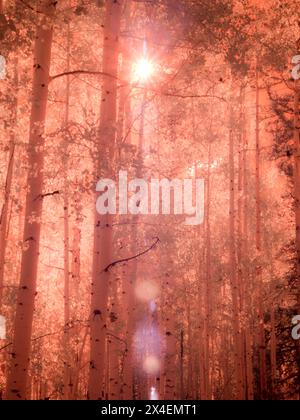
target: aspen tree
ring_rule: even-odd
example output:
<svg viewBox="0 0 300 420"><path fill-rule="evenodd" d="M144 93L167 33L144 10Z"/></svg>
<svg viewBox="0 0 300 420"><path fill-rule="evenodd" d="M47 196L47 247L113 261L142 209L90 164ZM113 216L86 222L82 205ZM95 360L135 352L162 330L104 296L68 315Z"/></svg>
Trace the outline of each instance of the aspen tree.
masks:
<svg viewBox="0 0 300 420"><path fill-rule="evenodd" d="M296 269L297 308L297 312L300 313L300 81L296 80L294 84L294 111L293 134L293 138L294 142L293 147L294 164L293 168L294 188L295 214L296 236L295 240L297 260ZM300 339L297 348L297 356L300 361ZM300 377L300 370L299 375Z"/></svg>
<svg viewBox="0 0 300 420"><path fill-rule="evenodd" d="M246 282L243 276L242 263L243 265L242 254L243 249L242 242L243 214L243 180L244 172L243 164L245 163L243 160L243 118L244 96L244 90L241 86L240 91L238 133L238 188L237 211L237 263L237 280L239 295L239 303L240 325L241 330L240 335L240 339L241 375L241 396L244 401L245 399L245 386L246 380L245 363L243 362L245 359L244 351L245 345L245 330L244 326L245 322L245 286Z"/></svg>
<svg viewBox="0 0 300 420"><path fill-rule="evenodd" d="M236 398L241 401L242 397L242 377L241 354L240 331L239 302L239 292L236 269L236 254L235 231L235 186L234 143L233 120L233 109L230 105L229 150L229 166L230 178L229 182L230 192L229 226L229 236L230 244L229 242L230 262L230 281L232 298L233 320L233 344L235 372L236 394Z"/></svg>
<svg viewBox="0 0 300 420"><path fill-rule="evenodd" d="M3 293L4 279L5 261L7 238L8 223L9 205L12 183L13 173L15 150L15 144L13 140L11 140L9 148L9 154L7 171L5 185L4 202L1 210L0 219L0 309L1 311Z"/></svg>
<svg viewBox="0 0 300 420"><path fill-rule="evenodd" d="M206 267L204 289L205 290L204 295L204 329L205 345L204 349L205 359L205 380L206 384L205 387L206 391L205 400L211 400L212 394L210 364L211 350L210 352L211 336L211 313L212 315L211 305L211 236L211 180L212 148L211 141L209 141L208 152L208 166L206 178L206 205L205 214L206 216L205 221L206 239L205 243L206 251Z"/></svg>
<svg viewBox="0 0 300 420"><path fill-rule="evenodd" d="M92 400L103 400L103 388L105 365L105 347L107 331L107 309L110 272L106 268L112 261L112 216L108 214L104 216L99 215L95 208L93 262L90 322L90 362L88 392L88 398ZM111 177L115 151L116 129L117 87L120 24L123 1L105 0L105 16L103 40L103 61L102 70L106 75L103 82L98 143L98 156L95 167L97 179Z"/></svg>
<svg viewBox="0 0 300 420"><path fill-rule="evenodd" d="M247 400L253 400L254 397L253 361L253 346L251 334L252 330L252 289L250 285L250 273L248 261L246 260L243 271L243 279L245 283L244 291L245 305L245 352L246 372ZM246 102L243 110L242 123L243 151L243 158L242 156L243 164L243 212L243 252L244 258L247 259L249 255L249 229L248 225L249 209L249 196L248 173L248 136L246 112Z"/></svg>
<svg viewBox="0 0 300 420"><path fill-rule="evenodd" d="M41 20L38 25L35 40L33 86L30 126L30 134L28 148L28 159L29 169L27 182L28 188L26 199L26 204L20 282L17 300L17 308L15 320L11 365L7 383L7 399L26 399L26 389L30 359L31 337L36 291L42 211L44 144L44 130L48 92L49 76L53 30L52 23L56 2L45 0L39 0L37 6L42 11Z"/></svg>
<svg viewBox="0 0 300 420"><path fill-rule="evenodd" d="M12 106L11 129L9 144L8 160L4 191L4 200L0 216L0 311L2 305L4 280L5 262L7 239L9 228L9 208L11 192L13 180L13 174L16 149L16 142L15 127L17 123L17 117L18 95L19 86L18 63L18 57L14 61L14 74L13 81L16 92L14 93Z"/></svg>
<svg viewBox="0 0 300 420"><path fill-rule="evenodd" d="M300 82L295 80L294 87L294 184L295 206L296 230L296 240L297 262L297 271L298 301L298 312L300 312L300 181L300 137L299 133L300 127L300 117L299 119L300 111Z"/></svg>
<svg viewBox="0 0 300 420"><path fill-rule="evenodd" d="M64 395L64 399L68 399L72 393L71 362L70 357L70 336L69 325L71 317L70 312L70 260L69 256L70 252L70 240L69 217L69 197L68 174L68 143L63 142L64 149L62 162L63 166L64 186L63 200L64 210L64 332L63 339L64 371L64 387L63 391ZM64 121L64 127L67 128L69 121L70 91L70 77L69 74L66 78L66 99ZM67 58L66 69L68 73L70 70L70 25L68 22L67 33Z"/></svg>
<svg viewBox="0 0 300 420"><path fill-rule="evenodd" d="M265 335L264 322L263 297L264 299L261 260L262 251L261 236L262 223L261 216L261 171L260 152L261 148L260 129L260 97L259 74L259 70L257 66L256 71L256 122L255 135L256 145L255 164L256 168L255 173L255 193L256 215L256 250L259 261L256 270L256 276L259 300L258 315L259 343L259 364L260 386L260 395L261 399L265 399L267 391L266 372L266 350Z"/></svg>

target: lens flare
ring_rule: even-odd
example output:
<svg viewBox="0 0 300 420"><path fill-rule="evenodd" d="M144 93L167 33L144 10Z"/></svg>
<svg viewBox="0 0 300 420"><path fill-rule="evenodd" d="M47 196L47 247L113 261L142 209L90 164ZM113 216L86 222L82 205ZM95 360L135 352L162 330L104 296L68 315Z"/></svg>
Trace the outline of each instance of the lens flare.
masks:
<svg viewBox="0 0 300 420"><path fill-rule="evenodd" d="M144 82L148 81L153 74L154 72L154 67L153 63L149 60L145 58L142 58L136 62L133 69L134 79L136 81Z"/></svg>
<svg viewBox="0 0 300 420"><path fill-rule="evenodd" d="M149 305L149 309L151 313L155 313L157 310L157 306L155 301L154 300L150 300Z"/></svg>
<svg viewBox="0 0 300 420"><path fill-rule="evenodd" d="M146 373L150 375L155 375L159 373L160 369L160 362L158 358L156 356L150 355L145 358L143 362L143 369L145 372Z"/></svg>
<svg viewBox="0 0 300 420"><path fill-rule="evenodd" d="M150 394L150 400L156 401L159 400L158 393L155 387L151 387Z"/></svg>
<svg viewBox="0 0 300 420"><path fill-rule="evenodd" d="M155 300L158 296L159 292L159 288L158 287L154 282L150 281L142 281L137 284L135 291L136 296L140 301L145 302L155 301Z"/></svg>

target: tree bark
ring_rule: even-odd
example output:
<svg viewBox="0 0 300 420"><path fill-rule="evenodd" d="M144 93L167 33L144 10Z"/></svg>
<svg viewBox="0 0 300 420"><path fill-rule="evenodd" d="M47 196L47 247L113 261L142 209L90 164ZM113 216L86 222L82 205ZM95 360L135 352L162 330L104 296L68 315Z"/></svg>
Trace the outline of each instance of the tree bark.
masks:
<svg viewBox="0 0 300 420"><path fill-rule="evenodd" d="M63 198L64 206L64 331L63 338L64 370L64 387L63 391L65 400L68 400L72 393L71 363L70 356L70 332L69 328L70 318L70 260L69 256L70 250L70 240L69 217L69 200L68 177L68 143L63 140L63 158L62 162L63 166L64 184L64 194ZM69 119L70 87L70 76L67 76L66 81L66 98L64 122L64 127L68 127ZM67 71L70 71L70 26L68 23L67 34Z"/></svg>
<svg viewBox="0 0 300 420"><path fill-rule="evenodd" d="M249 196L248 173L248 140L246 122L246 111L244 108L242 125L243 135L243 193L244 197L243 204L243 252L245 259L243 274L243 279L245 283L244 291L245 305L245 352L246 370L247 400L254 400L254 389L253 366L253 345L251 333L252 329L252 291L250 273L248 262L249 254L249 230L248 226L249 212Z"/></svg>
<svg viewBox="0 0 300 420"><path fill-rule="evenodd" d="M20 285L18 293L10 374L7 383L7 399L26 399L26 388L30 359L31 337L36 291L37 276L42 210L42 203L44 150L44 129L48 91L49 75L53 29L52 28L52 19L55 9L55 2L45 0L40 2L40 8L43 12L43 17L37 29L35 44L34 59L33 92L30 125L30 135L28 149L28 158L29 170L27 182L28 186L26 201L25 219L22 256Z"/></svg>
<svg viewBox="0 0 300 420"><path fill-rule="evenodd" d="M300 85L299 81L295 81L294 90L294 186L295 208L296 230L296 241L297 263L297 285L296 283L297 291L297 309L300 314L300 130L300 116L299 118L300 110Z"/></svg>
<svg viewBox="0 0 300 420"><path fill-rule="evenodd" d="M95 209L94 240L91 307L90 320L90 338L91 342L90 353L90 364L88 390L88 398L92 400L103 400L103 390L105 359L105 346L107 330L106 322L110 272L104 269L112 262L112 215L100 216ZM104 77L100 118L98 150L98 160L96 164L96 172L98 181L101 177L111 178L115 149L117 93L117 84L120 24L122 7L122 1L106 0L106 8L104 28L103 63L103 72L114 77Z"/></svg>
<svg viewBox="0 0 300 420"><path fill-rule="evenodd" d="M261 255L262 251L261 246L261 230L262 226L261 217L261 180L260 157L260 108L259 73L258 68L256 71L256 174L255 178L256 204L256 247L258 262L256 269L256 276L258 292L259 306L258 310L259 348L259 366L260 388L260 398L265 400L267 392L266 371L266 354L265 331L264 327L263 292L262 267L261 266Z"/></svg>
<svg viewBox="0 0 300 420"><path fill-rule="evenodd" d="M235 231L235 176L234 153L234 144L233 121L233 110L231 107L230 112L230 124L229 147L229 159L230 181L230 212L229 223L230 255L230 279L232 299L233 319L233 326L234 366L236 389L236 396L237 400L242 400L242 368L241 351L240 328L239 305L239 293L236 269L236 254Z"/></svg>
<svg viewBox="0 0 300 420"><path fill-rule="evenodd" d="M9 148L8 158L8 162L6 178L4 192L4 199L3 205L1 210L0 221L0 312L1 310L3 297L4 287L5 255L6 255L7 239L9 228L9 207L14 168L15 154L16 149L15 144L15 128L17 121L18 90L19 79L18 74L18 58L16 58L14 64L14 76L13 81L16 92L15 91L12 107L12 115L11 128Z"/></svg>
<svg viewBox="0 0 300 420"><path fill-rule="evenodd" d="M2 208L0 218L0 311L1 311L3 295L4 285L5 256L6 252L7 236L8 222L9 204L11 191L11 187L13 174L14 160L15 148L15 144L13 140L11 140L9 148L9 156L7 172L5 186L4 198L4 202Z"/></svg>
<svg viewBox="0 0 300 420"><path fill-rule="evenodd" d="M294 146L293 144L294 152L294 166L293 170L294 184L295 215L296 233L295 243L296 249L296 285L295 283L296 291L296 297L297 301L296 306L297 314L300 314L300 116L300 85L299 81L295 81L294 88ZM299 362L300 359L300 340L298 340L297 351L297 358ZM298 379L300 379L300 367L298 362ZM300 398L300 391L299 393L299 400Z"/></svg>

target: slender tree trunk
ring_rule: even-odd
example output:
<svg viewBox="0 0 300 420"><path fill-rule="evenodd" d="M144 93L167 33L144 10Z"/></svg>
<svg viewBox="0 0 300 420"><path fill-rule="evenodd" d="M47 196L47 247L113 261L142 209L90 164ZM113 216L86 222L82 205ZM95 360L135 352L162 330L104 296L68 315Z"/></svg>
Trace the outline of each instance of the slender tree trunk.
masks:
<svg viewBox="0 0 300 420"><path fill-rule="evenodd" d="M259 365L260 387L260 395L261 399L265 399L267 394L266 369L266 349L265 336L264 321L263 298L264 298L263 291L262 269L261 264L261 255L262 251L261 242L261 229L262 225L261 218L261 180L260 157L260 102L259 79L259 72L257 68L256 73L256 175L255 180L256 202L256 248L259 262L256 268L256 275L259 298L258 320L259 322L258 329L259 327Z"/></svg>
<svg viewBox="0 0 300 420"><path fill-rule="evenodd" d="M134 280L136 276L135 273L135 265L131 265L127 268L129 273L126 277L124 283L123 281L124 298L126 310L126 333L125 331L126 348L124 356L123 367L122 398L122 399L129 400L133 398L133 373L134 369L133 362L133 336L136 314L136 299L134 293ZM135 243L136 239L135 229L132 238L133 243Z"/></svg>
<svg viewBox="0 0 300 420"><path fill-rule="evenodd" d="M72 255L71 260L71 272L69 278L71 282L70 292L74 300L73 312L74 313L70 315L72 320L72 316L76 319L80 319L81 310L84 305L81 298L80 291L80 251L81 239L80 216L77 214L73 228L73 232L72 247L71 251ZM80 372L80 366L82 358L82 344L76 340L74 341L77 342L77 350L72 351L72 356L75 361L71 366L70 398L73 399L78 399L78 376ZM87 337L88 330L87 328L84 337L84 342L86 341Z"/></svg>
<svg viewBox="0 0 300 420"><path fill-rule="evenodd" d="M100 216L95 210L94 241L91 308L90 319L90 337L91 341L88 398L92 400L103 400L103 388L105 365L105 346L107 330L106 322L110 272L104 269L112 262L112 215ZM105 177L111 178L115 148L116 126L117 86L116 78L118 71L119 39L122 1L106 0L106 8L104 28L103 65L102 71L110 76L104 78L100 116L98 160L96 164L96 170L97 178Z"/></svg>
<svg viewBox="0 0 300 420"><path fill-rule="evenodd" d="M0 218L0 311L1 311L4 286L5 255L6 253L7 237L8 219L9 205L13 173L14 160L15 148L15 142L11 140L9 150L9 156L7 172L5 186L4 198L4 202L2 208Z"/></svg>
<svg viewBox="0 0 300 420"><path fill-rule="evenodd" d="M181 330L180 335L180 373L179 390L178 394L179 394L181 400L183 400L185 399L184 392L184 343L184 332L185 331Z"/></svg>
<svg viewBox="0 0 300 420"><path fill-rule="evenodd" d="M277 374L277 348L276 327L276 316L274 303L272 301L271 306L271 372L272 390L273 398L275 394L275 393Z"/></svg>
<svg viewBox="0 0 300 420"><path fill-rule="evenodd" d="M120 300L122 300L124 309L122 314L124 318L126 326L125 338L126 342L126 349L122 359L122 375L121 379L119 370L120 348L120 343L115 340L112 341L111 346L113 353L111 360L110 387L110 399L119 399L120 397L126 400L131 400L133 397L133 376L132 353L132 337L133 327L134 298L132 265L130 265L123 276L122 288L123 292ZM127 38L122 44L121 48L122 52L122 64L120 72L122 81L127 81L126 85L120 88L119 93L117 130L117 145L119 152L118 170L122 169L121 165L127 158L126 154L127 150L123 144L131 144L131 126L127 132L127 121L131 114L130 105L130 96L131 92L129 80L130 74L130 64L129 55L130 43ZM130 30L131 8L131 0L127 0L124 9L124 21L125 31ZM116 282L112 295L114 305L116 304L117 294L117 285ZM134 226L132 235L136 237ZM135 243L136 239L131 238L131 242Z"/></svg>
<svg viewBox="0 0 300 420"><path fill-rule="evenodd" d="M241 401L242 397L242 368L241 351L240 328L239 305L239 293L236 269L236 255L235 232L235 177L234 154L234 136L232 126L233 128L233 111L231 108L230 113L230 120L231 118L230 126L229 157L230 179L230 219L229 223L230 251L230 278L232 298L233 318L233 327L234 365L236 388L236 398Z"/></svg>
<svg viewBox="0 0 300 420"><path fill-rule="evenodd" d="M28 158L29 170L27 183L29 187L27 193L26 202L23 251L22 256L20 285L18 294L13 343L11 367L7 383L7 399L25 399L29 364L30 360L31 337L36 289L42 210L44 143L44 129L48 91L49 75L53 29L52 28L52 19L55 9L55 2L45 0L41 2L40 8L44 14L42 20L37 29L34 54L33 92L30 125L30 134L28 150Z"/></svg>
<svg viewBox="0 0 300 420"><path fill-rule="evenodd" d="M171 309L169 304L169 310L167 310L167 314L164 322L166 342L166 351L164 367L163 375L165 379L165 391L164 395L166 400L176 400L177 393L176 390L176 349L177 345L176 341L175 332L176 332L174 315L171 313Z"/></svg>
<svg viewBox="0 0 300 420"><path fill-rule="evenodd" d="M64 187L64 332L63 343L64 365L64 399L69 399L69 396L72 390L70 388L72 380L71 382L70 349L70 333L69 329L70 317L70 260L69 256L70 250L70 240L69 217L69 199L68 176L68 145L65 143L64 153L65 153L63 161ZM67 127L69 120L70 85L70 79L67 75L66 98L66 105L64 126ZM70 58L69 54L70 46L70 29L68 24L67 45L67 72L70 68Z"/></svg>
<svg viewBox="0 0 300 420"><path fill-rule="evenodd" d="M126 350L124 356L123 374L122 395L122 399L129 400L133 398L134 382L133 350L133 338L134 328L136 321L136 306L137 304L134 292L137 266L134 262L129 265L126 271L126 275L123 279L123 292L125 313L126 327L125 337L126 343ZM134 254L136 250L137 234L136 226L133 227L130 238L132 244L131 249L132 254ZM129 109L125 110L125 119L131 118L127 112L128 110L131 115L130 106ZM130 140L128 137L127 139L128 143ZM127 133L125 129L125 136Z"/></svg>
<svg viewBox="0 0 300 420"><path fill-rule="evenodd" d="M294 184L295 215L296 232L296 236L295 241L297 258L296 271L296 275L297 305L296 309L298 314L300 314L300 85L299 81L295 81L294 90L294 166L293 170ZM297 351L298 361L300 361L300 340L298 340ZM298 378L300 381L300 363L298 362ZM300 398L300 391L299 393L299 400Z"/></svg>
<svg viewBox="0 0 300 420"><path fill-rule="evenodd" d="M7 243L7 235L9 228L9 206L11 191L13 177L13 173L15 157L15 127L17 123L17 114L18 92L18 58L15 59L14 66L14 88L16 89L12 106L12 121L11 123L12 131L10 134L10 140L8 158L8 162L6 178L4 192L3 205L1 210L0 219L0 311L1 311L4 288L3 289L4 283L5 259Z"/></svg>
<svg viewBox="0 0 300 420"><path fill-rule="evenodd" d="M68 399L70 391L70 385L71 379L70 375L71 371L70 360L70 333L69 329L70 319L70 277L69 248L69 203L67 195L68 193L66 189L65 189L64 194L64 328L63 343L64 365L64 399ZM66 188L66 181L65 183L65 188Z"/></svg>
<svg viewBox="0 0 300 420"><path fill-rule="evenodd" d="M187 320L188 325L187 330L187 335L188 333L187 341L188 353L187 364L188 362L187 369L187 377L186 396L183 398L192 399L193 391L193 377L194 379L193 362L194 358L193 357L193 350L192 341L193 343L192 337L191 308L188 302L187 295L186 293Z"/></svg>
<svg viewBox="0 0 300 420"><path fill-rule="evenodd" d="M112 335L108 337L109 345L109 361L108 384L108 392L109 400L120 400L120 391L121 387L120 380L120 366L119 364L121 351L120 346L124 343L122 343L117 339L119 327L119 320L120 314L119 310L121 307L119 300L119 282L115 280L111 287L111 296L110 309L111 319L116 318L110 322L111 327L110 328L113 332L115 336Z"/></svg>
<svg viewBox="0 0 300 420"><path fill-rule="evenodd" d="M208 159L208 166L206 182L206 207L205 212L206 216L206 246L206 265L205 282L204 305L204 329L205 345L204 349L205 353L205 390L206 388L205 396L205 400L211 400L212 396L211 374L210 369L210 361L211 353L210 355L211 333L211 286L211 224L210 220L211 210L211 162L212 164L211 142L209 142Z"/></svg>
<svg viewBox="0 0 300 420"><path fill-rule="evenodd" d="M205 348L204 325L204 309L203 295L204 297L201 275L201 267L199 267L199 271L198 275L199 277L198 284L199 282L198 289L198 300L199 322L199 364L200 386L200 400L206 400L206 388L205 365L205 353L204 346ZM204 257L201 261L203 265ZM200 264L200 255L199 258L199 266Z"/></svg>
<svg viewBox="0 0 300 420"><path fill-rule="evenodd" d="M122 86L119 90L118 119L117 126L117 143L119 150L121 156L121 151L124 144L131 144L131 133L132 129L131 124L132 124L131 111L131 87L130 83L131 71L131 63L130 56L131 42L127 38L125 42L124 40L121 47L122 51L122 65L120 70L122 83L126 81L125 86ZM129 31L131 26L131 10L132 12L131 0L127 0L124 12L124 21L125 31Z"/></svg>
<svg viewBox="0 0 300 420"><path fill-rule="evenodd" d="M72 399L77 400L79 396L79 383L81 367L82 362L84 353L85 346L86 346L87 339L89 332L87 327L84 332L83 338L81 342L80 341L80 346L77 357L75 370L74 373L74 383L73 390Z"/></svg>
<svg viewBox="0 0 300 420"><path fill-rule="evenodd" d="M238 225L237 234L238 238L237 243L237 259L238 263L237 280L239 296L240 331L240 345L241 371L241 394L242 400L245 400L246 394L246 379L245 356L245 340L246 342L245 333L245 284L247 284L243 275L243 231L242 233L243 225L243 178L245 173L243 165L244 165L243 154L243 140L244 100L244 90L241 86L240 97L240 107L239 124L240 124L238 136L238 198L237 202L238 208Z"/></svg>
<svg viewBox="0 0 300 420"><path fill-rule="evenodd" d="M250 272L248 263L249 253L249 231L248 227L249 209L249 205L248 201L249 197L248 174L248 141L246 125L246 119L245 110L244 108L243 117L243 171L243 193L244 197L243 204L243 252L245 260L243 275L245 287L244 286L245 309L245 347L247 394L247 400L254 400L253 359L253 347L251 334L252 326L252 290L250 286Z"/></svg>
<svg viewBox="0 0 300 420"><path fill-rule="evenodd" d="M298 298L298 313L300 313L300 127L300 85L299 81L295 81L294 94L294 184L295 206L296 228L296 240L297 262L297 276Z"/></svg>
<svg viewBox="0 0 300 420"><path fill-rule="evenodd" d="M63 154L63 161L64 187L64 268L64 333L63 338L64 370L64 399L68 400L72 392L71 364L70 355L70 332L69 328L70 318L70 260L69 256L70 250L69 210L69 199L68 176L68 146L67 142L63 142L64 149ZM66 99L64 123L65 129L68 125L69 121L70 86L70 77L68 75L66 81ZM68 23L67 34L67 66L66 70L70 71L70 26Z"/></svg>
<svg viewBox="0 0 300 420"><path fill-rule="evenodd" d="M210 231L206 225L209 218L210 190L210 176L206 181L206 190L205 201L206 205L205 212L205 220L203 224L199 226L197 237L199 245L198 258L198 307L199 331L199 374L200 388L199 392L201 400L207 400L207 384L209 380L208 376L209 374L207 367L207 337L207 319L208 321L207 304L205 301L207 298L207 279L210 278L210 254L206 252L208 238L210 242ZM193 138L195 143L197 139L195 113L195 105L193 100L192 104ZM200 175L198 167L198 161L195 164L195 179L200 178ZM211 156L211 144L209 144L208 162L210 166Z"/></svg>

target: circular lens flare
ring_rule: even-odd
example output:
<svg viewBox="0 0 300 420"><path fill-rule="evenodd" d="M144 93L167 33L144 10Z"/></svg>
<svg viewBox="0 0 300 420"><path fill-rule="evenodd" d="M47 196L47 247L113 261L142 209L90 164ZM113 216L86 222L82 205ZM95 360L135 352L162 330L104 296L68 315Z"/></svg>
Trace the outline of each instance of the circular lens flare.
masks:
<svg viewBox="0 0 300 420"><path fill-rule="evenodd" d="M150 396L150 400L158 401L157 400L159 399L158 392L157 392L155 387L151 387Z"/></svg>
<svg viewBox="0 0 300 420"><path fill-rule="evenodd" d="M154 282L150 281L142 281L137 284L137 285L135 289L135 293L137 298L141 301L144 302L148 302L155 301L159 294L159 289L157 285Z"/></svg>
<svg viewBox="0 0 300 420"><path fill-rule="evenodd" d="M150 375L155 375L159 373L160 369L160 362L158 358L152 355L150 355L145 358L143 362L143 369L145 372L146 373Z"/></svg>
<svg viewBox="0 0 300 420"><path fill-rule="evenodd" d="M148 81L153 74L154 72L154 67L153 63L149 60L145 58L142 58L135 63L133 71L134 75L134 80L142 82L144 82Z"/></svg>

